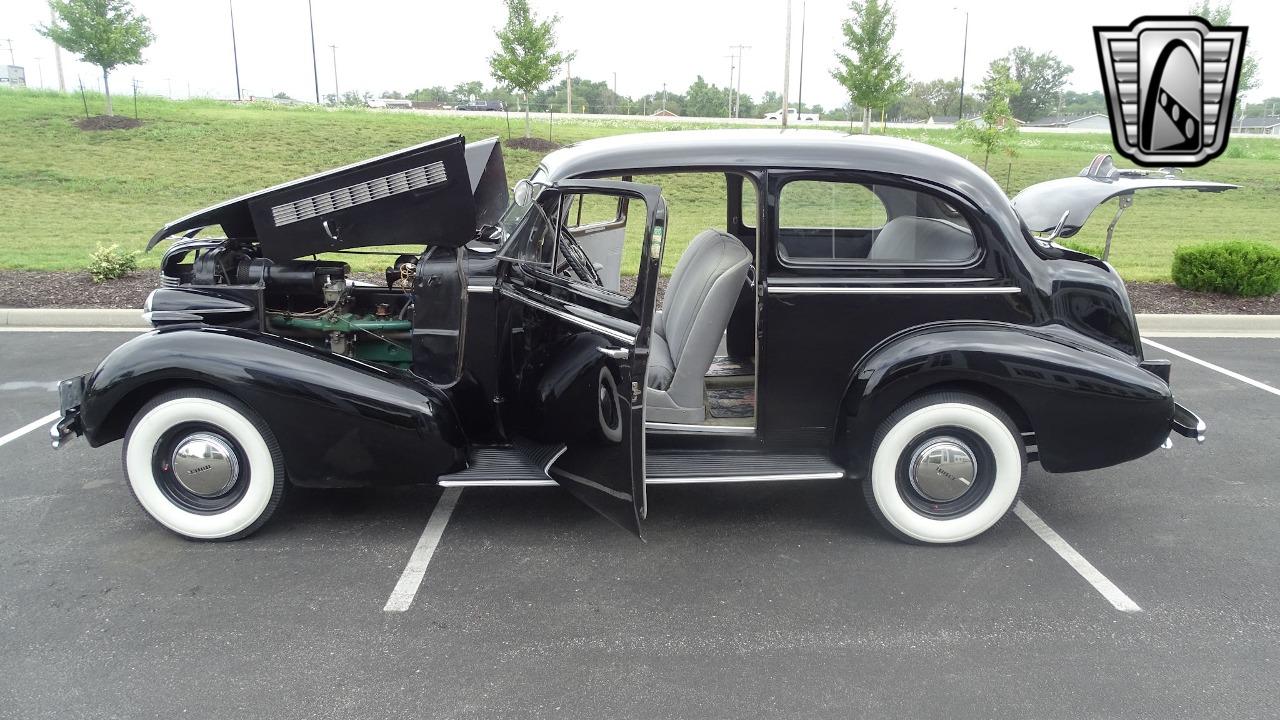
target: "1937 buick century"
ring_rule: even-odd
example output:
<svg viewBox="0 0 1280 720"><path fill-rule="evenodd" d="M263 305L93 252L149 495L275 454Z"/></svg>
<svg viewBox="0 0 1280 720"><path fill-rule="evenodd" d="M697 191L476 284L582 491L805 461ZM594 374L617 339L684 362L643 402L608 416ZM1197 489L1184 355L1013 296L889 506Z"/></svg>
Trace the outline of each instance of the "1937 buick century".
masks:
<svg viewBox="0 0 1280 720"><path fill-rule="evenodd" d="M1221 191L1235 186L1117 169L1102 155L1082 175L1032 186L1011 201L985 173L956 155L909 141L814 132L737 130L657 133L597 139L552 153L509 199L500 144L450 137L234 199L176 220L155 233L150 245L175 236L162 260L162 282L143 310L156 329L119 346L91 373L61 383L62 416L51 429L55 446L78 434L95 447L123 438L123 471L142 508L168 529L192 539L242 538L266 523L289 485L340 486L436 482L444 486L558 485L639 535L651 484L847 479L861 482L873 513L892 534L909 541L944 544L975 538L1007 514L1019 492L1028 460L1053 473L1101 468L1142 457L1176 434L1203 440L1204 422L1173 400L1168 360L1146 360L1123 282L1106 262L1052 242L1077 232L1098 204L1146 188ZM676 238L661 187L696 172L723 191L723 226ZM356 282L339 254L408 243L419 249L394 258L382 283ZM663 258L672 272L659 299ZM218 225L225 238L198 234Z"/></svg>

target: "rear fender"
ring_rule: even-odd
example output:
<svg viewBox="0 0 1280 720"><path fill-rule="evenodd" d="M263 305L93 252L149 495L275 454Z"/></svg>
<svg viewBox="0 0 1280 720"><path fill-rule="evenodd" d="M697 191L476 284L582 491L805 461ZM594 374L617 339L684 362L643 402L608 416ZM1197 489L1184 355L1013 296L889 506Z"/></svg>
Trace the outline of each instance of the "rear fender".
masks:
<svg viewBox="0 0 1280 720"><path fill-rule="evenodd" d="M134 412L148 399L164 389L191 384L214 388L236 397L262 416L274 433L283 452L289 477L295 484L317 486L384 485L432 481L437 475L460 468L465 462L465 442L447 393L406 373L373 366L279 337L242 329L182 326L153 331L123 344L110 354L88 378L81 409L84 434L93 447L121 438Z"/></svg>
<svg viewBox="0 0 1280 720"><path fill-rule="evenodd" d="M1008 408L1015 420L1025 420L1035 434L1041 465L1050 472L1078 471L1109 466L1145 455L1161 445L1167 436L1174 403L1167 382L1128 359L1062 326L1030 328L994 323L966 323L929 326L892 338L871 351L855 369L845 395L837 438L851 451L850 468L863 469L875 431L884 418L914 396L932 389L960 386L975 391Z"/></svg>

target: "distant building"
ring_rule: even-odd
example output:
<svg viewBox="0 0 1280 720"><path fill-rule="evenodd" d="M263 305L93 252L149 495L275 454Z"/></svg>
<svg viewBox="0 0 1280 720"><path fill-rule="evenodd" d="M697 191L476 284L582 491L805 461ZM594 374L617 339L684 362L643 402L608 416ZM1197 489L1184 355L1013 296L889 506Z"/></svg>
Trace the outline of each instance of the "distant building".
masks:
<svg viewBox="0 0 1280 720"><path fill-rule="evenodd" d="M0 74L0 86L17 87L26 87L25 70L23 66L7 65L4 72Z"/></svg>
<svg viewBox="0 0 1280 720"><path fill-rule="evenodd" d="M1107 131L1111 129L1109 116L1099 113L1093 113L1076 116L1053 116L1041 118L1026 124L1030 128L1067 128L1085 130Z"/></svg>
<svg viewBox="0 0 1280 720"><path fill-rule="evenodd" d="M1280 115L1245 118L1237 122L1233 131L1242 134L1280 135Z"/></svg>
<svg viewBox="0 0 1280 720"><path fill-rule="evenodd" d="M675 113L665 109L660 109L652 113L652 116L659 117L677 117L679 116Z"/></svg>

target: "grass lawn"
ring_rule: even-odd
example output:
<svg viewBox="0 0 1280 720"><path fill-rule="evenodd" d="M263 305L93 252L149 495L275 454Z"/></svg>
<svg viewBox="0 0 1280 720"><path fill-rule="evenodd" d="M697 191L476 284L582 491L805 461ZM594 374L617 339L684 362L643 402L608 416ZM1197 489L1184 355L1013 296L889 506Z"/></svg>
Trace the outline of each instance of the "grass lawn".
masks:
<svg viewBox="0 0 1280 720"><path fill-rule="evenodd" d="M169 220L232 196L447 134L460 133L474 139L508 133L504 116L429 116L423 114L235 105L212 101L174 102L157 98L139 98L138 112L145 124L139 129L82 132L72 122L83 114L80 97L47 92L3 90L0 101L0 269L78 270L98 242L140 250L154 231ZM1168 280L1173 250L1179 245L1214 240L1262 240L1280 246L1280 141L1234 138L1223 157L1186 174L1190 177L1239 183L1245 187L1225 194L1157 193L1140 195L1118 227L1112 260L1128 280ZM991 160L991 174L1012 192L1039 181L1078 173L1096 153L1113 151L1107 134L1023 134L1016 158ZM681 244L708 226L723 226L722 185L692 176L662 183L671 209L670 241ZM592 120L555 121L553 139L565 143L598 136L630 132L711 127L700 123ZM980 153L945 130L894 133L942 147L981 162ZM510 180L529 175L541 157L535 152L505 149ZM1112 212L1106 208L1097 211L1076 241L1100 246ZM351 258L356 269L379 270L382 260ZM143 266L157 266L158 251L141 257ZM512 131L521 133L523 119L512 117ZM101 107L101 98L89 96L91 112ZM119 98L117 108L132 110L128 98ZM547 126L544 122L535 129L545 137Z"/></svg>

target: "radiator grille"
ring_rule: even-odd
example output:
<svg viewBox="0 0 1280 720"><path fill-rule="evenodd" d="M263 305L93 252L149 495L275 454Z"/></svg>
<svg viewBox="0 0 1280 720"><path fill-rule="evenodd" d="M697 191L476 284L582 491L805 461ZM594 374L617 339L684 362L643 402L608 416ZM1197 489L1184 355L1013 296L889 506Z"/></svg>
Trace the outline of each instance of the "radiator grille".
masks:
<svg viewBox="0 0 1280 720"><path fill-rule="evenodd" d="M443 161L437 161L424 166L411 169L273 207L272 216L276 227L308 219L334 211L370 202L394 195L444 183L447 179Z"/></svg>

